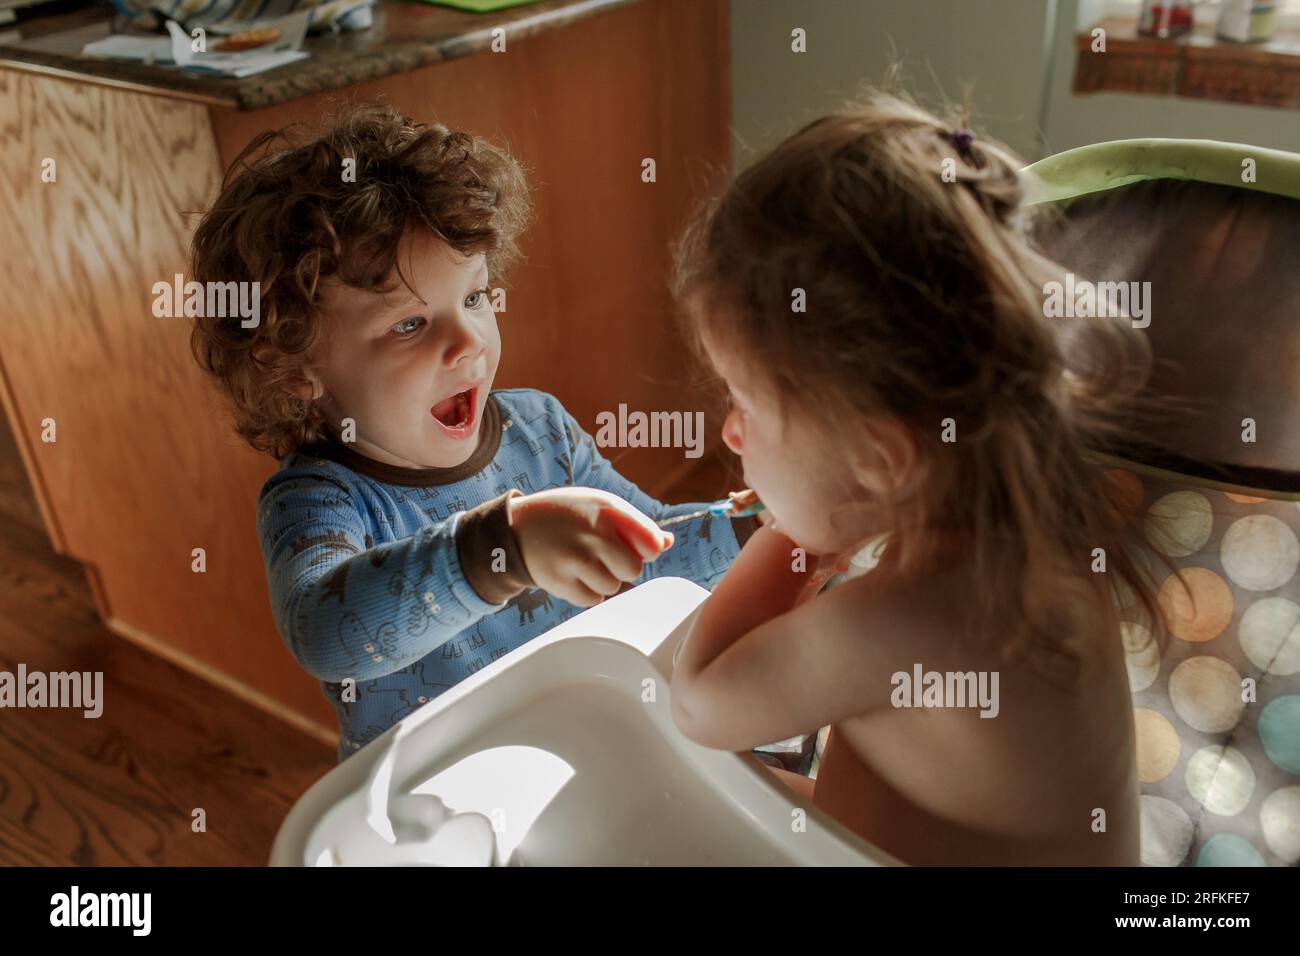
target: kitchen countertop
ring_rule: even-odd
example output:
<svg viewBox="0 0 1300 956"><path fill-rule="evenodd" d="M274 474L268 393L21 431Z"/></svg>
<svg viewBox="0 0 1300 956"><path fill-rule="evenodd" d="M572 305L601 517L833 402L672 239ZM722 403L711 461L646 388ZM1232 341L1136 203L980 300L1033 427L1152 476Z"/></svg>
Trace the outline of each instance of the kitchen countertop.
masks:
<svg viewBox="0 0 1300 956"><path fill-rule="evenodd" d="M381 0L374 9L374 25L368 30L310 35L302 46L310 58L242 79L192 73L177 68L81 55L84 45L114 33L114 10L104 0L0 28L0 68L27 71L247 110L278 104L299 97L351 86L490 48L493 28L505 28L508 42L628 4L637 0L550 0L482 15L424 3Z"/></svg>

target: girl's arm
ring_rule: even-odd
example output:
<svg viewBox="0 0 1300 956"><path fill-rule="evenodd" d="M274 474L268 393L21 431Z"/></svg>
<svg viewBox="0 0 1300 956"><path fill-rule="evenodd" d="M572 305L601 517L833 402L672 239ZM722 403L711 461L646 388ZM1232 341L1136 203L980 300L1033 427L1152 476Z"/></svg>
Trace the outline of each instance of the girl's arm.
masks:
<svg viewBox="0 0 1300 956"><path fill-rule="evenodd" d="M674 680L686 681L696 676L740 638L760 625L791 610L809 586L817 564L816 558L803 553L791 539L770 527L762 527L755 532L730 569L705 603L674 666Z"/></svg>
<svg viewBox="0 0 1300 956"><path fill-rule="evenodd" d="M810 731L890 704L891 675L900 670L910 673L917 648L897 638L896 600L877 586L872 574L850 580L834 590L799 603L821 583L814 578L819 562L810 554L805 571L795 570L795 542L767 526L756 531L727 575L704 604L678 656L670 684L674 719L684 734L704 746L741 751Z"/></svg>

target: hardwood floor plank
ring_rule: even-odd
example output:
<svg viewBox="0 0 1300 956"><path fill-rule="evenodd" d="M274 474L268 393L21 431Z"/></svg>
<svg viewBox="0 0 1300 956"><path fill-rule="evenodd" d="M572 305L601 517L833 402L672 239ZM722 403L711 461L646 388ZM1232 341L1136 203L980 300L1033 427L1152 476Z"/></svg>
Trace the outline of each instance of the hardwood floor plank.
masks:
<svg viewBox="0 0 1300 956"><path fill-rule="evenodd" d="M78 709L0 709L0 866L75 865L264 865L281 821L300 794L335 764L334 750L193 675L108 632L101 624L81 565L52 551L10 433L0 426L0 669L15 673L21 662L30 671L103 672L102 716L89 720ZM206 833L191 829L195 807L206 813Z"/></svg>

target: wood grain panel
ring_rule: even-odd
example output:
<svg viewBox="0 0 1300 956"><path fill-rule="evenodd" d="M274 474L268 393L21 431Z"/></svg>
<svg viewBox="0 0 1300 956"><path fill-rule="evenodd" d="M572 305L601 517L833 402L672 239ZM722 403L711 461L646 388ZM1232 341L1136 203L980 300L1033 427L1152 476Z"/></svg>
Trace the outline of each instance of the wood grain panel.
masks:
<svg viewBox="0 0 1300 956"><path fill-rule="evenodd" d="M318 688L283 649L272 625L254 527L255 496L274 463L239 446L208 384L189 357L187 320L154 317L152 285L182 271L193 217L216 192L220 165L204 107L0 70L0 152L7 175L0 179L0 203L8 226L0 234L0 351L11 421L61 551L87 563L110 627L128 636L149 635L167 645L173 659L196 670L222 674L267 706L275 701L328 736L335 721ZM191 550L206 550L207 573L191 571ZM41 182L42 160L54 159L57 181ZM56 422L57 442L42 442L42 420Z"/></svg>

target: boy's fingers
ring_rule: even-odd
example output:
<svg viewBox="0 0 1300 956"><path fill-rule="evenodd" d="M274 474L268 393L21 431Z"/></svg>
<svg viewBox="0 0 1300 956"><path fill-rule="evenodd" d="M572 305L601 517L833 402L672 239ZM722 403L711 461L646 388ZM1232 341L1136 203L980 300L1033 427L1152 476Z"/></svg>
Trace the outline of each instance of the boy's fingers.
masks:
<svg viewBox="0 0 1300 956"><path fill-rule="evenodd" d="M603 596L597 593L580 581L574 581L569 584L564 593L557 595L564 600L579 607L591 607L603 601Z"/></svg>
<svg viewBox="0 0 1300 956"><path fill-rule="evenodd" d="M597 536L593 545L594 554L615 577L624 582L631 582L640 576L645 561L621 540L613 541L604 537Z"/></svg>
<svg viewBox="0 0 1300 956"><path fill-rule="evenodd" d="M597 595L599 600L615 594L620 590L622 583L618 578L597 561L584 562L578 571L578 579L584 587Z"/></svg>
<svg viewBox="0 0 1300 956"><path fill-rule="evenodd" d="M597 528L602 531L611 530L644 560L652 560L673 543L672 535L659 528L647 517L637 511L603 506L597 520Z"/></svg>

